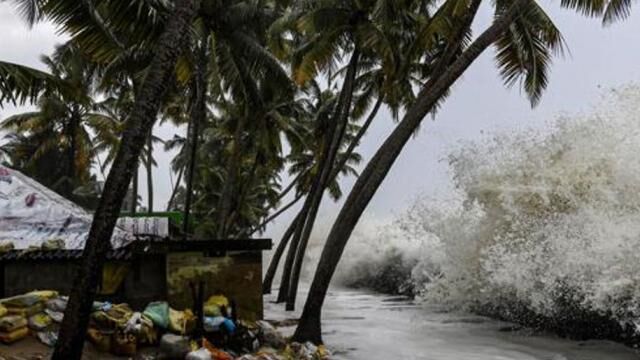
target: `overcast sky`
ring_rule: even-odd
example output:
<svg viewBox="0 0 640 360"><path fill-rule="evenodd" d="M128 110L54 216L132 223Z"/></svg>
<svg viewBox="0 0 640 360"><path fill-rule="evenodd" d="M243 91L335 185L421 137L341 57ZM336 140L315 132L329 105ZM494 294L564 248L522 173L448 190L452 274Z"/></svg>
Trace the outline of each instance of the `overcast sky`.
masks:
<svg viewBox="0 0 640 360"><path fill-rule="evenodd" d="M542 1L545 7L563 33L569 50L564 58L556 59L550 78L550 85L538 107L532 108L517 88L505 89L497 75L493 60L493 51L488 52L476 62L456 85L452 94L434 120L426 119L418 136L409 142L364 216L367 223L382 221L405 209L418 194L425 194L445 199L452 186L446 163L442 161L450 150L462 141L478 139L494 131L515 131L530 127L544 127L546 122L562 114L574 114L587 111L598 103L600 97L607 89L640 81L640 51L638 38L640 33L640 9L635 8L631 17L624 22L603 28L598 20L584 18L571 11L559 9L556 1ZM31 29L27 28L9 4L3 1L0 5L0 59L42 68L38 58L40 54L50 53L54 45L62 40L49 24L41 24ZM395 125L384 110L377 118L359 150L367 161ZM170 184L168 166L171 154L157 154L160 166L155 170L156 193L156 207L163 206L169 196ZM322 209L319 231L324 231L339 209L339 205L326 201ZM284 217L267 232L267 236L278 236L291 217ZM174 132L181 130L164 126L154 132L165 139L172 137ZM483 8L476 28L487 24L491 18L489 8ZM0 118L5 118L17 109L6 107L0 110ZM354 181L343 181L346 193ZM145 196L146 185L141 184L141 193Z"/></svg>

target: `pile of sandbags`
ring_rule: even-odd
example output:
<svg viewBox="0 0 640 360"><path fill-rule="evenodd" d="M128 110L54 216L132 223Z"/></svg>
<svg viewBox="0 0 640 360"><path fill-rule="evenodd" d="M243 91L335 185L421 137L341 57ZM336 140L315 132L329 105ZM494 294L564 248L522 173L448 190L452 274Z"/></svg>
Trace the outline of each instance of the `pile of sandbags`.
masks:
<svg viewBox="0 0 640 360"><path fill-rule="evenodd" d="M0 318L0 342L7 343L13 343L26 337L31 332L36 334L40 340L39 334L49 331L53 333L57 333L57 329L51 329L54 323L53 319L45 312L47 302L58 297L58 293L54 291L36 291L0 300L1 308L0 313L4 313Z"/></svg>

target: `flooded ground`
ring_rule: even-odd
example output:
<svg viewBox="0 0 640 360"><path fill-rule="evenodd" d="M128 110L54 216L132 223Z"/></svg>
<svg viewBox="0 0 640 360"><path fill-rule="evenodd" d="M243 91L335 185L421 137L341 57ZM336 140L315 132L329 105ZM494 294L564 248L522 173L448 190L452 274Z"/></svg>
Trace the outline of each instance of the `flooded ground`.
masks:
<svg viewBox="0 0 640 360"><path fill-rule="evenodd" d="M640 359L640 352L616 343L601 341L573 341L561 339L550 335L535 334L526 329L513 331L514 325L478 316L443 312L433 308L425 308L406 299L353 290L334 289L330 293L324 309L324 340L337 359L351 360L388 359L423 360L623 360ZM285 312L282 306L271 303L272 296L265 299L265 318L283 320L297 316L302 306L300 303L295 314ZM289 327L284 332L292 332L294 327ZM302 302L306 295L300 295Z"/></svg>

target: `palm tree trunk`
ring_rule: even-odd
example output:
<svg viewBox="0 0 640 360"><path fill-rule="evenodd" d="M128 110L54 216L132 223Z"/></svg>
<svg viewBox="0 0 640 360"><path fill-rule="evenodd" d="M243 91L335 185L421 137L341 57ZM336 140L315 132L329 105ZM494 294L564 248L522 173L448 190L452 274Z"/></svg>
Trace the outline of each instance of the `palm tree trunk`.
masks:
<svg viewBox="0 0 640 360"><path fill-rule="evenodd" d="M132 199L130 213L135 214L137 209L138 191L138 176L139 166L138 162L136 162L135 169L133 174L132 187Z"/></svg>
<svg viewBox="0 0 640 360"><path fill-rule="evenodd" d="M356 182L333 226L323 250L304 308L299 324L292 339L299 342L310 341L317 343L322 343L320 318L322 306L332 277L349 238L360 217L406 143L411 137L423 119L457 80L484 51L499 38L517 16L522 5L531 0L516 0L507 10L469 46L446 70L429 81L419 94L416 101L408 110L403 119L379 149ZM468 28L475 15L474 11L466 27Z"/></svg>
<svg viewBox="0 0 640 360"><path fill-rule="evenodd" d="M302 195L298 195L298 196L288 203L288 204L281 208L275 213L271 215L266 219L259 225L254 228L248 235L249 236L253 235L256 232L261 229L293 206L304 196Z"/></svg>
<svg viewBox="0 0 640 360"><path fill-rule="evenodd" d="M74 105L67 130L69 138L68 165L67 181L64 190L66 192L65 197L70 199L72 196L74 188L74 181L76 178L76 159L78 148L77 140L78 136L78 128L80 125L80 120L78 119L77 106Z"/></svg>
<svg viewBox="0 0 640 360"><path fill-rule="evenodd" d="M289 288L296 251L299 244L300 235L303 229L305 220L309 211L310 197L308 196L298 216L287 254L281 275L278 295L276 301L278 303L286 302L289 292Z"/></svg>
<svg viewBox="0 0 640 360"><path fill-rule="evenodd" d="M192 84L195 96L191 105L191 118L188 137L191 145L187 176L184 213L183 232L185 239L190 235L190 217L196 161L199 136L199 125L204 122L206 118L206 84L207 62L208 36L200 43L200 52L196 72Z"/></svg>
<svg viewBox="0 0 640 360"><path fill-rule="evenodd" d="M218 221L217 238L222 239L226 238L228 233L229 218L230 216L234 193L236 193L238 173L240 166L241 156L243 152L242 135L245 131L246 117L244 115L239 118L234 131L232 152L228 163L227 164L226 178L223 187L218 208L220 209Z"/></svg>
<svg viewBox="0 0 640 360"><path fill-rule="evenodd" d="M51 359L56 360L81 360L89 317L106 256L111 247L111 237L138 160L144 146L145 139L155 121L164 95L173 77L175 64L187 38L189 26L197 11L195 1L177 1L163 31L158 38L144 83L135 102L122 137L121 143L113 165L105 182L105 186L95 214L82 256L81 265L74 281L57 341Z"/></svg>
<svg viewBox="0 0 640 360"><path fill-rule="evenodd" d="M282 237L282 238L271 259L263 281L263 294L270 294L272 286L273 280L275 276L276 271L285 249L295 230L296 225L300 218L300 215L296 215L296 216L287 229Z"/></svg>
<svg viewBox="0 0 640 360"><path fill-rule="evenodd" d="M153 134L151 130L147 139L147 160L146 164L147 180L148 204L148 209L147 213L153 213L153 172L152 174L153 168Z"/></svg>
<svg viewBox="0 0 640 360"><path fill-rule="evenodd" d="M336 111L333 117L334 130L330 132L328 146L326 146L320 161L320 175L314 179L309 197L311 199L309 208L299 243L295 251L296 252L289 287L286 306L286 310L290 311L294 310L302 266L309 239L311 235L319 208L330 176L333 171L333 165L338 152L341 146L345 130L348 124L355 82L360 55L360 51L356 48L352 53L347 72Z"/></svg>
<svg viewBox="0 0 640 360"><path fill-rule="evenodd" d="M372 122L375 118L380 109L383 102L383 98L379 97L376 102L373 108L368 117L363 124L356 136L352 141L347 149L344 154L344 156L339 163L335 165L329 178L329 182L334 180L338 176L340 172L345 166L347 164L348 160L355 150L360 143L361 140L366 133Z"/></svg>
<svg viewBox="0 0 640 360"><path fill-rule="evenodd" d="M176 183L174 184L170 198L167 203L166 211L170 211L172 208L173 202L175 198L177 191L179 188L185 169L184 167L181 167L178 173L178 175L176 179Z"/></svg>

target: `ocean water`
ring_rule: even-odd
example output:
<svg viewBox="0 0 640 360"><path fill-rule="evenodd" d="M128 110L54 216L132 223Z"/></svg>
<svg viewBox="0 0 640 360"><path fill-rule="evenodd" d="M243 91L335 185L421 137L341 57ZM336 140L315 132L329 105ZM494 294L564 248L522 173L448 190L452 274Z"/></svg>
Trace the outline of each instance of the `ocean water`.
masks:
<svg viewBox="0 0 640 360"><path fill-rule="evenodd" d="M350 289L334 288L329 293L323 313L323 339L333 355L332 359L353 360L393 359L404 360L634 360L640 358L640 353L633 349L609 341L572 341L561 339L551 334L534 333L526 329L513 331L514 325L467 313L445 311L438 307L421 305L405 298L384 295ZM270 296L265 299L265 315L267 319L281 320L297 318L302 307L302 299L298 305L296 312L284 312L283 306L269 302L274 298ZM286 334L292 334L294 327L281 328ZM307 294L301 294L303 300Z"/></svg>

